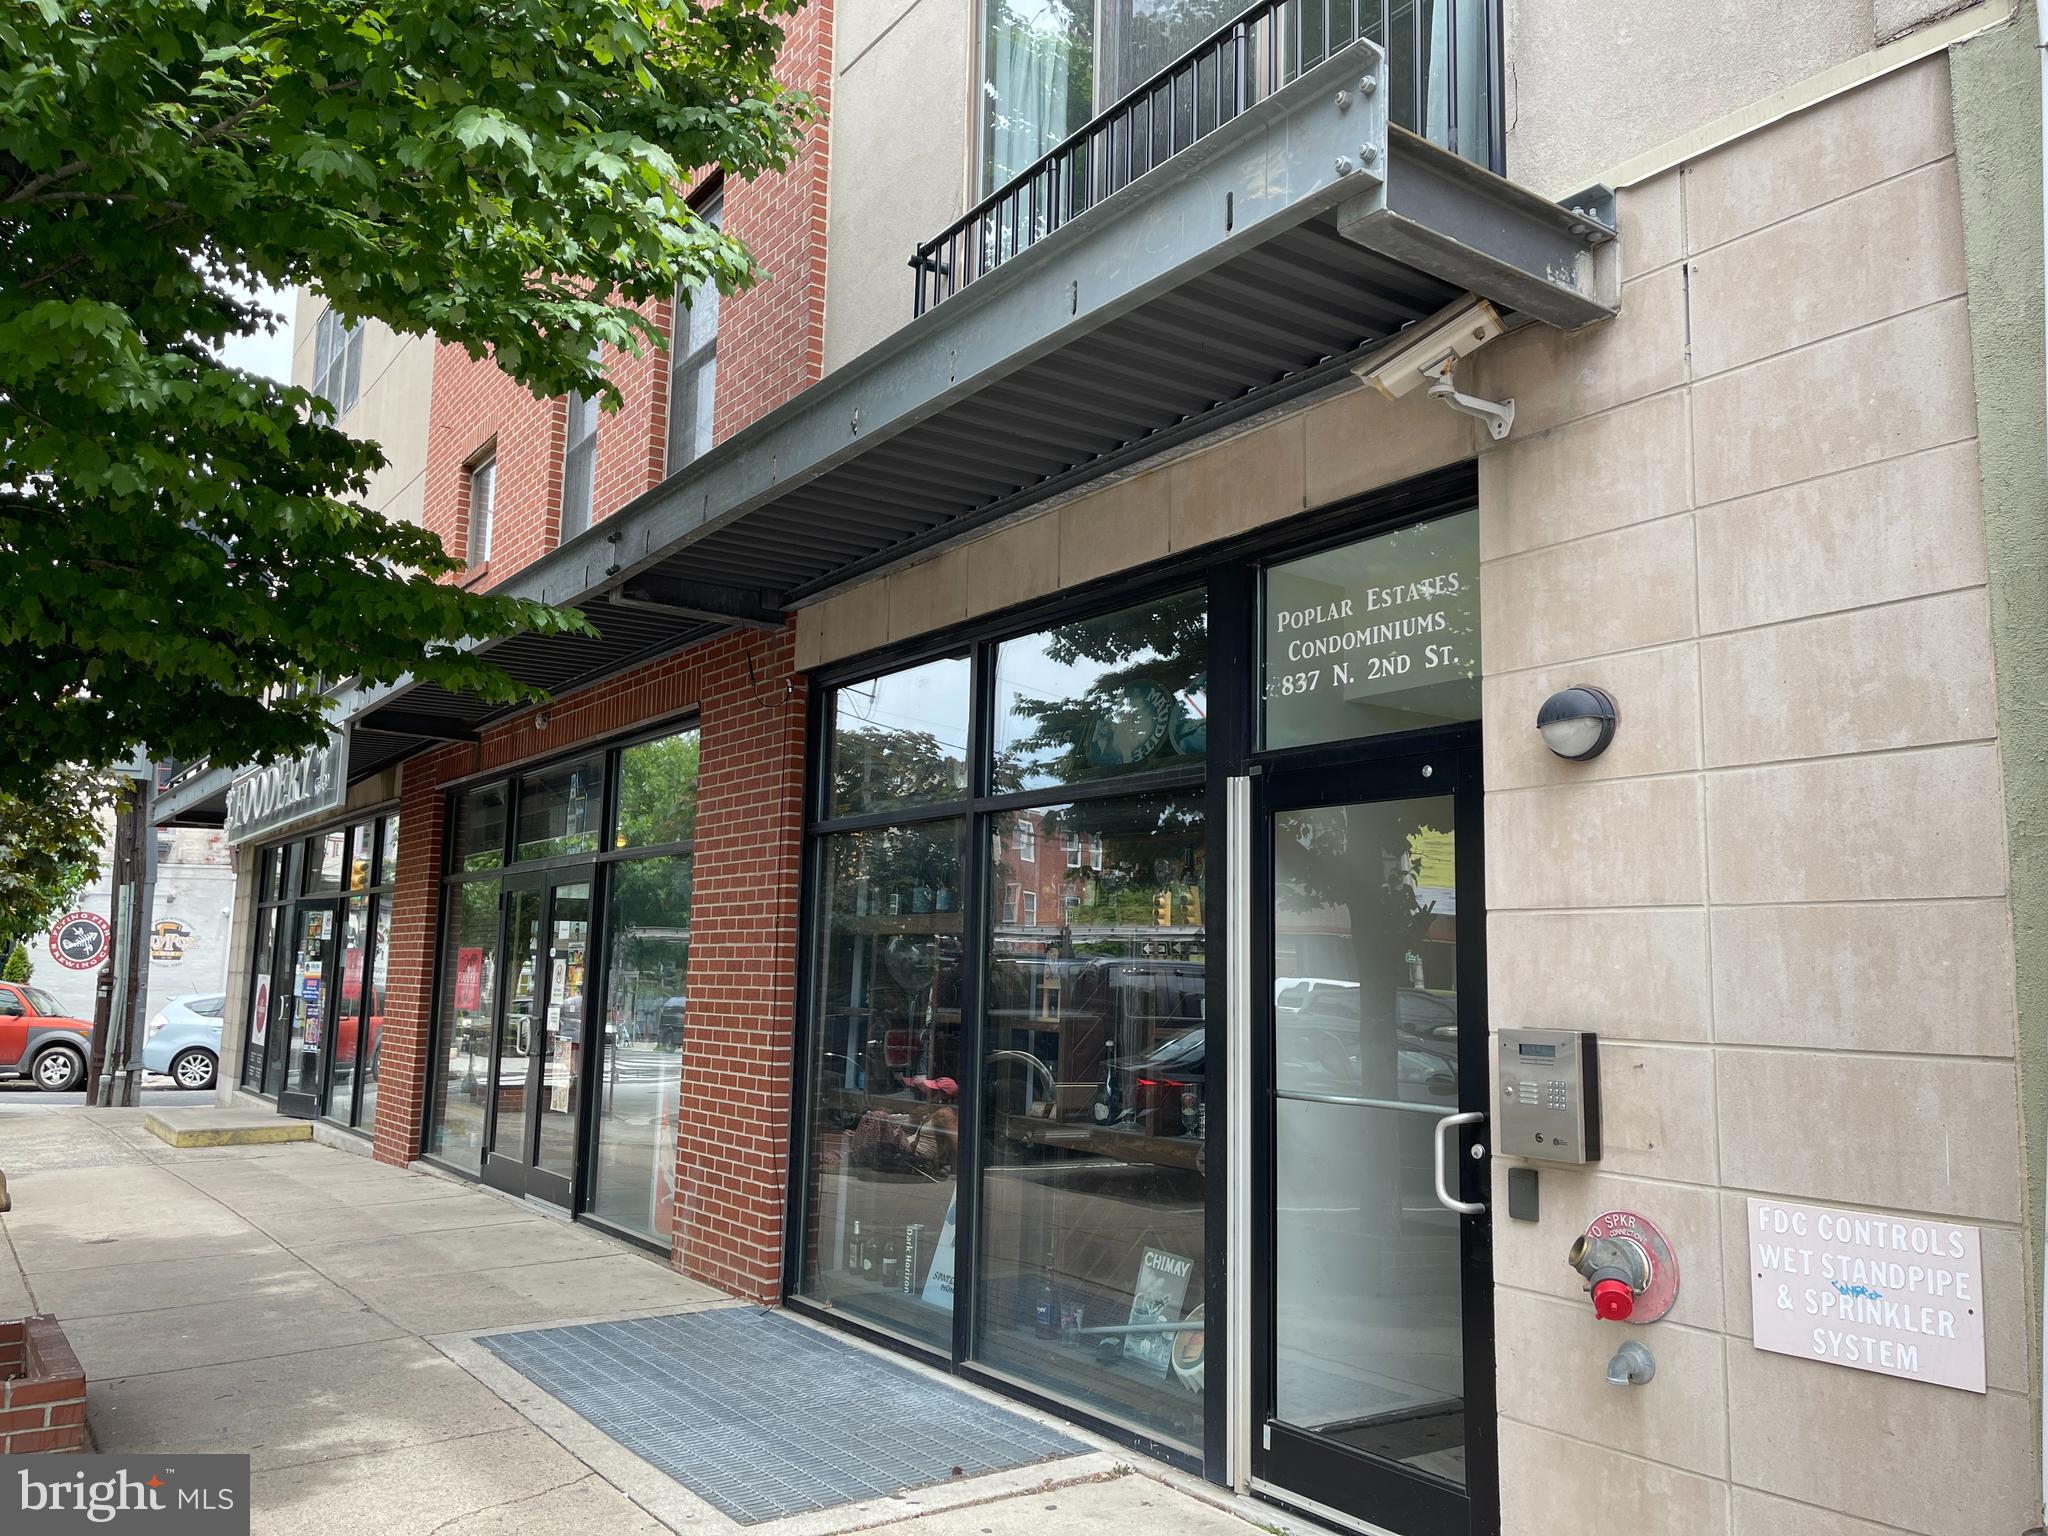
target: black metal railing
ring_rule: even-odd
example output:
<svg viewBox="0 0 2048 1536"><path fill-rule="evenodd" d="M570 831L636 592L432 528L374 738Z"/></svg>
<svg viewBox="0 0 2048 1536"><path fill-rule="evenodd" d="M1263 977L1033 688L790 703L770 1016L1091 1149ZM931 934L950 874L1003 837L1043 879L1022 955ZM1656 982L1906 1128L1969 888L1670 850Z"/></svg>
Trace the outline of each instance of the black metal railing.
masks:
<svg viewBox="0 0 2048 1536"><path fill-rule="evenodd" d="M916 315L941 302L1192 145L1362 36L1382 46L1389 121L1493 169L1501 169L1499 95L1499 0L1260 0L1144 84L1104 110L968 211L913 254ZM1479 46L1460 42L1461 23L1477 23Z"/></svg>

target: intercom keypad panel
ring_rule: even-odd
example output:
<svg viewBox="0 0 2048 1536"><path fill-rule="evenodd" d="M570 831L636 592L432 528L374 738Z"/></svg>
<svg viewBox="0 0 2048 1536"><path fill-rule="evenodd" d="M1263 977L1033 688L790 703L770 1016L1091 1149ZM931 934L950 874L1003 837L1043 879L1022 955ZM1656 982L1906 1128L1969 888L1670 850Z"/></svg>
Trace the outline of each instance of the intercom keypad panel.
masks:
<svg viewBox="0 0 2048 1536"><path fill-rule="evenodd" d="M1496 1150L1501 1154L1533 1160L1574 1164L1595 1161L1600 1157L1597 1040L1590 1032L1522 1029L1501 1031L1498 1038L1500 1107Z"/></svg>

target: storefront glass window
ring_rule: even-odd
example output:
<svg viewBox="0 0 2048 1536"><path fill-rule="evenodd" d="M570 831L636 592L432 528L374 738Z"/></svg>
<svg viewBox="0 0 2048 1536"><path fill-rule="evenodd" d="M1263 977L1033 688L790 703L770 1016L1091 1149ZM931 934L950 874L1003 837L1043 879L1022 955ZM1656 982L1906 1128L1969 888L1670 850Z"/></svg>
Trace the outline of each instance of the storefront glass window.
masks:
<svg viewBox="0 0 2048 1536"><path fill-rule="evenodd" d="M1206 967L1204 808L1198 791L1047 806L993 817L988 869L997 889L1016 884L1039 899L996 921L987 952L983 1076L987 1157L983 1181L978 1360L1050 1392L1175 1442L1200 1444L1201 1306L1205 1281ZM1076 839L1089 858L1019 860L1015 854L1026 831L1036 848Z"/></svg>
<svg viewBox="0 0 2048 1536"><path fill-rule="evenodd" d="M1268 568L1264 600L1263 729L1265 745L1274 748L1363 738L1472 720L1480 716L1480 662L1478 512L1474 509L1400 529Z"/></svg>
<svg viewBox="0 0 2048 1536"><path fill-rule="evenodd" d="M700 734L693 729L625 748L620 754L619 810L614 846L620 849L676 844L693 838L697 803L700 753Z"/></svg>
<svg viewBox="0 0 2048 1536"><path fill-rule="evenodd" d="M525 777L520 785L516 858L525 860L596 851L601 827L603 758L595 757L552 768Z"/></svg>
<svg viewBox="0 0 2048 1536"><path fill-rule="evenodd" d="M499 881L485 878L453 884L448 891L440 976L441 1003L436 1055L432 1065L432 1092L427 1150L453 1164L474 1169L481 1161L493 1008L497 988L499 940Z"/></svg>
<svg viewBox="0 0 2048 1536"><path fill-rule="evenodd" d="M950 820L837 834L826 841L808 1104L811 1139L802 1294L898 1334L949 1350L952 1327L960 1053L964 822Z"/></svg>
<svg viewBox="0 0 2048 1536"><path fill-rule="evenodd" d="M1198 1447L1203 1423L1201 1313L1207 1281L1205 1132L1207 596L1198 591L1172 593L882 678L840 686L827 703L836 738L812 853L817 911L806 1056L804 1241L795 1294L953 1356L955 1286L972 1288L975 1362L1159 1438ZM948 753L945 776L913 777L901 765L933 765L901 739L934 719L940 699L953 700L953 740L983 740L983 761ZM982 1179L960 1186L960 1104L969 1093L982 1118ZM973 1249L956 1249L963 1208L975 1217ZM986 921L971 931L960 913L971 890ZM878 828L864 821L880 809L900 816ZM915 783L918 795L897 794L890 777ZM944 688L900 683L940 676Z"/></svg>
<svg viewBox="0 0 2048 1536"><path fill-rule="evenodd" d="M370 902L371 916L369 966L370 989L367 1001L367 1021L362 1050L359 1096L361 1101L356 1124L367 1129L374 1129L381 1051L381 1038L384 1022L389 952L388 927L390 911L389 896L373 896Z"/></svg>
<svg viewBox="0 0 2048 1536"><path fill-rule="evenodd" d="M615 863L610 872L609 963L605 979L606 1053L598 1088L597 1156L591 1179L590 1211L599 1218L665 1243L673 1228L675 1162L687 998L692 859L684 854Z"/></svg>
<svg viewBox="0 0 2048 1536"><path fill-rule="evenodd" d="M375 823L363 823L351 829L347 876L347 890L358 891L366 889L374 882Z"/></svg>
<svg viewBox="0 0 2048 1536"><path fill-rule="evenodd" d="M457 799L454 839L455 847L454 870L459 873L484 871L499 868L503 864L507 813L507 784L499 782L472 788Z"/></svg>
<svg viewBox="0 0 2048 1536"><path fill-rule="evenodd" d="M369 900L359 895L348 900L344 921L342 967L327 1110L327 1117L345 1125L349 1124L357 1089L361 1014L369 945Z"/></svg>
<svg viewBox="0 0 2048 1536"><path fill-rule="evenodd" d="M392 885L396 882L398 870L398 842L400 819L398 814L394 813L383 818L379 849L379 871L376 883L383 885Z"/></svg>
<svg viewBox="0 0 2048 1536"><path fill-rule="evenodd" d="M1006 642L997 650L994 787L997 794L1082 783L1201 762L1206 750L1208 642L1205 601L1201 592L1185 592Z"/></svg>
<svg viewBox="0 0 2048 1536"><path fill-rule="evenodd" d="M964 658L948 658L839 688L833 693L831 785L834 815L855 815L955 800L967 791L966 744L969 710L970 663Z"/></svg>
<svg viewBox="0 0 2048 1536"><path fill-rule="evenodd" d="M342 890L346 833L337 829L314 837L307 842L307 868L306 895L334 893Z"/></svg>

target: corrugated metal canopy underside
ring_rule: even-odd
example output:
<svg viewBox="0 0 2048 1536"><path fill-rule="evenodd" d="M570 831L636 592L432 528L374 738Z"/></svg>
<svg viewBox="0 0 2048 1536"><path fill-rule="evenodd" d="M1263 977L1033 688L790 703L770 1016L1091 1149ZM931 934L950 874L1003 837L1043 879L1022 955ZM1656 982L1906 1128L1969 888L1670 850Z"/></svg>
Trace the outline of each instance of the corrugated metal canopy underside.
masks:
<svg viewBox="0 0 2048 1536"><path fill-rule="evenodd" d="M653 568L664 577L774 590L793 601L908 556L1028 503L1318 387L1362 353L1455 300L1461 288L1375 254L1341 236L1327 214L1300 224L888 437L818 476L693 539Z"/></svg>
<svg viewBox="0 0 2048 1536"><path fill-rule="evenodd" d="M792 602L954 538L1008 512L1329 383L1356 359L1459 297L1458 286L1374 253L1340 235L1328 214L1303 223L873 443L812 479L791 485L741 515L709 525L650 568L655 577L761 592ZM601 596L575 605L599 629L599 636L528 635L497 643L487 654L511 676L559 695L723 631L725 624L618 605ZM471 734L511 711L422 682L358 718L349 773L354 781L443 739L381 728L379 723L424 717L444 725L448 736Z"/></svg>
<svg viewBox="0 0 2048 1536"><path fill-rule="evenodd" d="M1379 65L1378 49L1356 41L1007 260L504 584L499 591L581 609L596 636L530 635L493 644L488 655L515 679L560 695L742 623L780 627L786 608L962 537L987 524L1343 380L1348 368L1470 292L1534 319L1574 328L1615 312L1590 250L1610 234L1577 208L1565 209L1386 123L1383 95L1342 89ZM468 738L509 710L423 683L347 691L336 705L356 726L351 776L361 776L437 741Z"/></svg>

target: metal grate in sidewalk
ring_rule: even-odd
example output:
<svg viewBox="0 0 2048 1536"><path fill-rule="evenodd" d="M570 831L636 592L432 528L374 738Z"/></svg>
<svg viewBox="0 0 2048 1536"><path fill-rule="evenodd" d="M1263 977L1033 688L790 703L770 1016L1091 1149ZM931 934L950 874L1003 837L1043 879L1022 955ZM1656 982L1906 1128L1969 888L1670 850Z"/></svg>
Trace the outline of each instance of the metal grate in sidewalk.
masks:
<svg viewBox="0 0 2048 1536"><path fill-rule="evenodd" d="M980 1398L768 1311L718 1307L677 1315L486 1336L479 1343L625 1447L668 1474L738 1523L752 1524L946 1482L1089 1451L1090 1447Z"/></svg>

